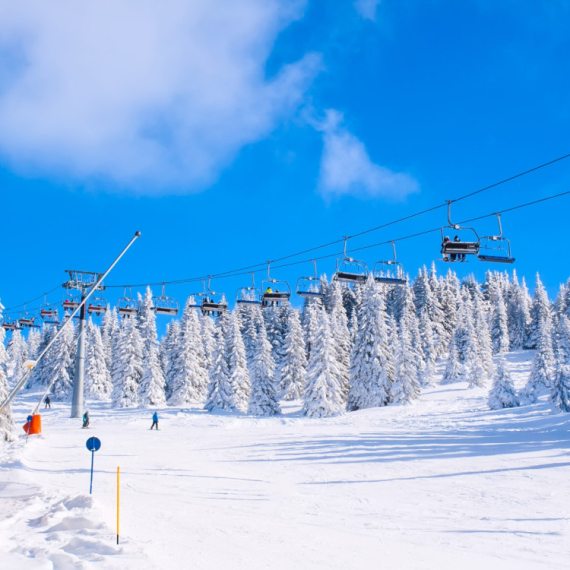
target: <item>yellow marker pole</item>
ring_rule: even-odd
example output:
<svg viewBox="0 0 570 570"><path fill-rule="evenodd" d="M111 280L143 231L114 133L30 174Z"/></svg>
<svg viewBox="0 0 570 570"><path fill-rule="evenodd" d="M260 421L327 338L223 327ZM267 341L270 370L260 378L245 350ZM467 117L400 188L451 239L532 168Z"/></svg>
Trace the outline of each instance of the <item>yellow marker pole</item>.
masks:
<svg viewBox="0 0 570 570"><path fill-rule="evenodd" d="M119 489L120 473L120 469L121 468L117 467L117 546L119 543L119 508L120 502L119 504L120 493Z"/></svg>

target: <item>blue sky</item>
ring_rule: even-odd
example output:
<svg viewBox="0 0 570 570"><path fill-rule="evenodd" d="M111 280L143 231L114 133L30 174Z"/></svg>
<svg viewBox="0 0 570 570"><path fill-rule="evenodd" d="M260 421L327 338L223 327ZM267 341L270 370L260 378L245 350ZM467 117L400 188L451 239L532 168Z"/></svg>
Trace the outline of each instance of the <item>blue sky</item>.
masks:
<svg viewBox="0 0 570 570"><path fill-rule="evenodd" d="M479 188L570 152L569 43L570 8L566 2L367 0L339 2L253 0L155 4L104 1L81 11L72 3L61 0L48 8L6 5L0 8L0 182L4 228L0 298L9 308L64 281L66 268L102 271L137 229L144 234L109 278L108 284L156 282L213 274L273 259L370 228ZM564 242L570 197L503 216L504 233L511 239L518 273L531 281L538 270L552 295L570 274ZM454 218L466 219L570 189L570 159L455 205ZM439 256L439 235L435 234L399 243L397 256L412 275ZM351 246L361 247L436 227L446 222L444 210L355 239ZM249 277L213 281L212 287L233 296ZM310 263L273 272L293 283L297 277L313 271ZM488 266L474 261L456 268L460 276L473 272L481 279ZM369 265L391 253L387 247L368 249L360 254ZM186 284L167 288L167 292L182 299L199 286ZM477 226L480 235L494 231L494 221L486 219ZM334 260L319 262L319 273L333 274ZM339 251L336 246L321 251L324 256Z"/></svg>

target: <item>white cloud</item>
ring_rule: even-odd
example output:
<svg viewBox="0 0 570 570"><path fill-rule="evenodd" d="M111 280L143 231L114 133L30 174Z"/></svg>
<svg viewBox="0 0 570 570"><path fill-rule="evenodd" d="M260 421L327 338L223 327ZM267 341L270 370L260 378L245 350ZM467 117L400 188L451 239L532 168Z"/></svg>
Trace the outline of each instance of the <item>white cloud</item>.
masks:
<svg viewBox="0 0 570 570"><path fill-rule="evenodd" d="M323 132L324 149L321 161L319 186L322 194L327 197L338 197L344 195L355 195L361 197L381 197L393 199L403 199L409 194L419 191L419 186L416 180L408 174L402 173L396 173L371 161L364 145L361 141L342 126L342 115L335 110L327 110L326 118L322 123L315 125L317 129Z"/></svg>
<svg viewBox="0 0 570 570"><path fill-rule="evenodd" d="M266 78L265 67L278 33L303 13L304 3L298 0L170 0L162 3L149 0L100 0L91 3L72 0L51 0L47 2L22 1L0 3L0 159L25 173L54 175L70 181L96 181L147 194L196 191L214 179L244 146L263 138L302 103L305 92L321 64L318 54L307 54L302 60L282 68L275 77Z"/></svg>
<svg viewBox="0 0 570 570"><path fill-rule="evenodd" d="M362 18L368 19L374 21L376 20L376 10L379 4L380 4L380 0L355 0L354 5L357 11Z"/></svg>

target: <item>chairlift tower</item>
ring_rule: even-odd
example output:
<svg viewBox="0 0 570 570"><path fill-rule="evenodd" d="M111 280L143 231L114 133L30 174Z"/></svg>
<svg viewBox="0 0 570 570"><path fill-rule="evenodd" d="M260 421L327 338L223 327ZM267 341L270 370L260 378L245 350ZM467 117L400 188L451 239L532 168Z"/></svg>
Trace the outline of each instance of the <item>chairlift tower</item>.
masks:
<svg viewBox="0 0 570 570"><path fill-rule="evenodd" d="M83 414L84 386L85 344L86 322L86 308L84 303L80 308L79 323L79 331L74 375L72 405L71 412L71 418L80 418ZM98 292L106 289L102 284L97 285L103 274L99 273L70 270L66 270L69 276L69 280L63 284L64 289L80 291L82 303L86 296L95 287Z"/></svg>

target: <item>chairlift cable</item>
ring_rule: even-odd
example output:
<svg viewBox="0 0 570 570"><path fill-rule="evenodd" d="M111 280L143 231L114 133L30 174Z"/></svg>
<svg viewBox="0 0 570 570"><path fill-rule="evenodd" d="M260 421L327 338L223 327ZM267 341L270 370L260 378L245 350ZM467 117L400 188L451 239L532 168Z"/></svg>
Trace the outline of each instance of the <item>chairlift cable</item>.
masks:
<svg viewBox="0 0 570 570"><path fill-rule="evenodd" d="M481 193L556 163L570 157L570 153L534 167L472 192L451 200L452 203L460 201ZM447 202L424 210L349 236L350 239L358 237L425 214L447 206ZM107 285L107 288L119 288L130 287L137 288L167 284L181 284L201 281L209 276L203 276L169 281L163 281L125 285ZM461 222L467 223L484 219L498 213L505 213L561 197L570 194L568 191L517 206ZM264 262L210 276L219 279L230 277L241 276L255 269L254 273L261 273ZM343 242L343 238L273 260L273 263L282 261L339 243ZM400 241L427 234L441 229L435 228L393 240L389 240L381 243L350 250L352 252L387 244L391 241ZM30 304L59 289L60 285L56 285L53 289L25 302L3 309L7 313L25 305ZM305 263L312 260L305 260L279 266L275 268L285 267ZM311 259L320 260L340 255L336 253Z"/></svg>
<svg viewBox="0 0 570 570"><path fill-rule="evenodd" d="M489 190L561 161L570 157L569 153L494 183L459 197L451 200L452 203L460 201ZM449 204L446 202L426 209L366 230L346 237L350 239L356 238L381 229L409 220L445 207ZM262 272L266 263L262 262L257 264L213 275L216 279L235 276L242 276L244 271L250 273L252 269L257 273ZM343 242L343 238L320 245L279 258L273 259L271 263L276 263ZM181 284L199 281L208 277L202 275L201 277L189 278L164 282L167 284ZM131 284L131 286L136 288L148 286L154 286L161 285L162 281L153 283ZM118 288L123 287L126 285L108 285L107 288ZM325 259L339 254L333 254L314 259ZM382 242L383 245L390 242ZM306 263L306 260L298 263ZM359 251L357 249L350 251Z"/></svg>

